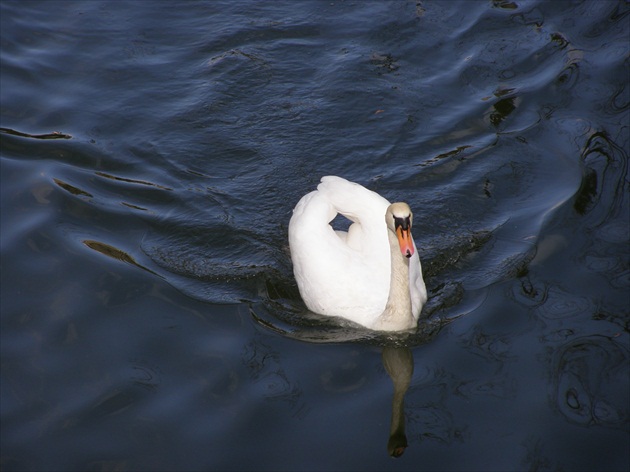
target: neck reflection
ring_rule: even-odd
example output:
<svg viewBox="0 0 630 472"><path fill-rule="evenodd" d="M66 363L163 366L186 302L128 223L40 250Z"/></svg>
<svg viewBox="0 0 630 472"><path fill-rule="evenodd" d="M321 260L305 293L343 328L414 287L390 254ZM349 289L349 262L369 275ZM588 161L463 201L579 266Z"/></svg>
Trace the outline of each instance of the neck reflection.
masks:
<svg viewBox="0 0 630 472"><path fill-rule="evenodd" d="M408 444L405 432L404 401L405 394L409 387L414 368L413 357L410 349L403 347L384 347L382 353L382 358L383 364L392 381L394 390L392 404L392 413L389 438L387 448L389 455L393 457L400 457L404 452Z"/></svg>

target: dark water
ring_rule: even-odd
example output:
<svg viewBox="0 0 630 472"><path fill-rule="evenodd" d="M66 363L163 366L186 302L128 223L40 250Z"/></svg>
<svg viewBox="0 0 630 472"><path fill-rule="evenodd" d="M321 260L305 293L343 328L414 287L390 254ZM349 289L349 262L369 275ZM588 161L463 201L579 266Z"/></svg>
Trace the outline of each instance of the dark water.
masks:
<svg viewBox="0 0 630 472"><path fill-rule="evenodd" d="M629 3L624 1L547 2L533 1L252 2L234 0L205 2L1 2L1 354L1 469L10 470L625 470L630 467L629 290ZM382 337L305 314L292 277L286 234L292 206L326 174L340 175L363 184L392 200L407 200L415 211L415 233L430 297L417 335Z"/></svg>

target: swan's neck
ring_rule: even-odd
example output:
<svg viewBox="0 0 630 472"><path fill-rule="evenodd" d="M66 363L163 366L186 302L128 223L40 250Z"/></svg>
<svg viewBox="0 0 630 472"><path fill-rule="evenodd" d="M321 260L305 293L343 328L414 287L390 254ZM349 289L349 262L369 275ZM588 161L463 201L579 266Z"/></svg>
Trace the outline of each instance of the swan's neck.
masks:
<svg viewBox="0 0 630 472"><path fill-rule="evenodd" d="M387 230L390 248L391 266L390 287L388 299L385 309L375 323L375 329L390 331L406 330L415 327L415 321L412 314L412 309L409 285L409 260L402 255L397 238L392 231Z"/></svg>

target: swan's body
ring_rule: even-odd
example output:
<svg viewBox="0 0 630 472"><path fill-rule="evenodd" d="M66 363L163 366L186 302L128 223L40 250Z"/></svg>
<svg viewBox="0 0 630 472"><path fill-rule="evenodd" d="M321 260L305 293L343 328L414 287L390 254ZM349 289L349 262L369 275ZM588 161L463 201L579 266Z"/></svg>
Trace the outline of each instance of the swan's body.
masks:
<svg viewBox="0 0 630 472"><path fill-rule="evenodd" d="M305 195L296 206L289 224L289 242L295 277L303 300L311 311L324 315L342 317L371 329L393 331L414 328L427 297L420 261L410 231L412 216L408 206L403 203L390 204L385 198L359 185L338 177L328 176L322 178L317 190ZM347 232L335 231L329 224L338 213L353 221ZM400 224L406 218L409 227L404 230L408 238L405 244L397 235Z"/></svg>

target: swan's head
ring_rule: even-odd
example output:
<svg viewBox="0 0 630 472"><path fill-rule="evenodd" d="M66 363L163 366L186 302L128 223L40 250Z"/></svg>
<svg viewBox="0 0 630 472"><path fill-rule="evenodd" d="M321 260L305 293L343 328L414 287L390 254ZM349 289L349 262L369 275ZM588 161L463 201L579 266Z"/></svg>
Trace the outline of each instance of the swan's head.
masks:
<svg viewBox="0 0 630 472"><path fill-rule="evenodd" d="M413 215L409 206L403 202L398 202L390 205L387 209L385 217L388 229L394 233L397 237L402 255L409 258L414 254L414 247L411 234L411 230Z"/></svg>

